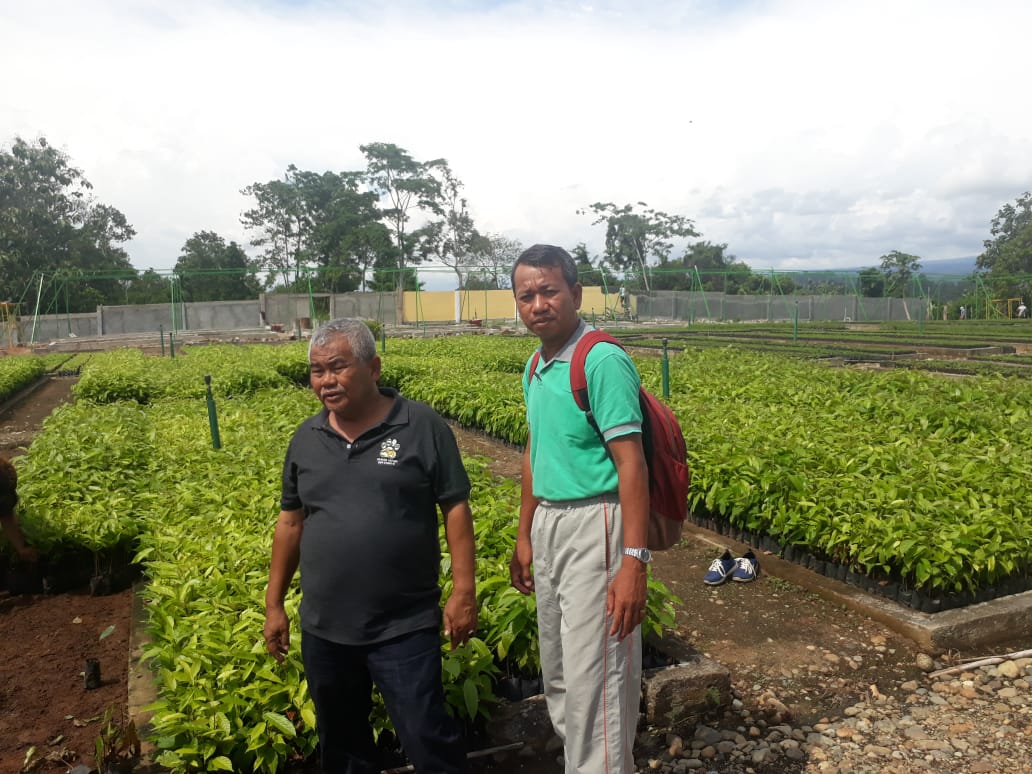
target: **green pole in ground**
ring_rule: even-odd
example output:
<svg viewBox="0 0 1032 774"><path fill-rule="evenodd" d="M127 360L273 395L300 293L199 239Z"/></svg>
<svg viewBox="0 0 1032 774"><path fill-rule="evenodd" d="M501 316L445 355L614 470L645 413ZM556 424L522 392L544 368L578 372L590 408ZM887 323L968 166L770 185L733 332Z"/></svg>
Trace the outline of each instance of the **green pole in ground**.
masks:
<svg viewBox="0 0 1032 774"><path fill-rule="evenodd" d="M164 336L163 325L159 325L159 338L161 349L161 357L164 358L165 354Z"/></svg>
<svg viewBox="0 0 1032 774"><path fill-rule="evenodd" d="M205 375L204 379L206 386L206 400L211 434L212 438L213 448L217 450L221 448L221 444L215 404L212 393L211 386L211 375Z"/></svg>
<svg viewBox="0 0 1032 774"><path fill-rule="evenodd" d="M662 361L662 390L664 399L669 399L670 395L669 382L669 362L667 345L668 341L665 337L662 341L663 350Z"/></svg>
<svg viewBox="0 0 1032 774"><path fill-rule="evenodd" d="M169 339L169 350L170 358L174 359L175 355L174 348L173 332L171 330L168 335Z"/></svg>
<svg viewBox="0 0 1032 774"><path fill-rule="evenodd" d="M594 309L592 306L592 328L597 327L596 324L596 318Z"/></svg>
<svg viewBox="0 0 1032 774"><path fill-rule="evenodd" d="M381 353L384 354L386 353L386 339L385 326L381 325Z"/></svg>
<svg viewBox="0 0 1032 774"><path fill-rule="evenodd" d="M795 305L793 325L793 342L798 342L798 300L796 300Z"/></svg>

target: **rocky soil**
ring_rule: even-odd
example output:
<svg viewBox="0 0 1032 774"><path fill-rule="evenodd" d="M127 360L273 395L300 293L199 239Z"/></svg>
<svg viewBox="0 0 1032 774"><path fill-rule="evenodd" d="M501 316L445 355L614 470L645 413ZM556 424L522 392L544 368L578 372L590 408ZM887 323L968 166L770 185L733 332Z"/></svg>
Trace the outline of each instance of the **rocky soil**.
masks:
<svg viewBox="0 0 1032 774"><path fill-rule="evenodd" d="M1032 770L1029 758L1032 747L1032 658L1019 658L996 665L973 668L955 675L904 681L894 693L884 693L873 683L863 698L812 724L792 722L792 712L771 692L754 685L740 688L732 710L721 721L697 727L690 738L667 735L664 750L640 760L638 771L683 774L694 771L741 772L824 772L844 774L912 774L916 772L966 772L986 774ZM932 659L921 659L922 665L932 666ZM643 741L647 744L655 740L647 735Z"/></svg>

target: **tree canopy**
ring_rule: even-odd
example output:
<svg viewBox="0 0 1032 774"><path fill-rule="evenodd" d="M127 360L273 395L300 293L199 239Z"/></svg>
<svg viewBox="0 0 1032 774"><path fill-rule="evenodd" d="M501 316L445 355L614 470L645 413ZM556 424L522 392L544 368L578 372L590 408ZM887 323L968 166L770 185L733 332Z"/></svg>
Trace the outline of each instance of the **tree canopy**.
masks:
<svg viewBox="0 0 1032 774"><path fill-rule="evenodd" d="M71 165L66 154L53 147L43 136L31 142L17 136L9 149L0 149L0 298L20 302L38 292L37 278L45 277L48 284L42 295L51 297L50 304L64 311L91 311L99 303L122 303L124 299L124 281L135 275L126 253L119 245L133 238L135 231L121 212L114 207L97 202L92 195L92 186L81 171Z"/></svg>
<svg viewBox="0 0 1032 774"><path fill-rule="evenodd" d="M596 286L603 287L608 293L614 293L621 284L619 280L606 264L604 258L590 255L587 246L584 242L579 242L570 252L576 263L578 272L578 279L583 286Z"/></svg>
<svg viewBox="0 0 1032 774"><path fill-rule="evenodd" d="M592 225L605 224L605 259L608 264L619 270L633 273L639 276L646 290L651 289L649 265L656 262L662 267L667 264L674 240L698 236L692 221L684 216L670 214L650 208L646 203L619 205L606 202L596 202L580 213L591 213L596 217Z"/></svg>
<svg viewBox="0 0 1032 774"><path fill-rule="evenodd" d="M448 166L444 158L421 162L414 159L408 151L392 143L373 142L359 147L366 158L365 182L378 198L385 199L389 206L382 208L382 217L386 221L394 240L394 267L397 273L396 288L401 290L406 282L405 268L424 259L416 250L420 240L410 236L409 222L414 214L420 212L429 217L444 216L442 181L434 172L441 173ZM378 264L382 274L390 271L389 263L382 257Z"/></svg>
<svg viewBox="0 0 1032 774"><path fill-rule="evenodd" d="M495 233L490 233L480 237L479 245L471 254L465 277L464 289L506 289L510 287L510 274L515 261L524 250L524 246L519 240Z"/></svg>
<svg viewBox="0 0 1032 774"><path fill-rule="evenodd" d="M880 268L885 278L885 291L888 296L895 297L905 297L909 284L921 267L920 258L915 255L904 253L898 250L894 250L880 257Z"/></svg>
<svg viewBox="0 0 1032 774"><path fill-rule="evenodd" d="M241 300L254 298L260 292L255 267L241 247L234 240L228 243L219 235L210 231L201 231L186 240L174 270L180 278L182 298L186 302L221 300Z"/></svg>
<svg viewBox="0 0 1032 774"><path fill-rule="evenodd" d="M699 241L688 245L680 262L683 274L675 275L676 281L673 289L689 289L695 286L693 279L700 281L703 290L733 294L756 292L757 284L762 285L762 280L758 280L748 265L736 259L734 255L727 254L728 244ZM697 272L694 279L690 273Z"/></svg>
<svg viewBox="0 0 1032 774"><path fill-rule="evenodd" d="M977 268L985 273L989 282L1000 295L1023 298L1027 303L1032 295L1032 193L1026 192L1017 198L1014 204L1005 204L991 222L990 232L991 238L984 241L984 251L976 260Z"/></svg>
<svg viewBox="0 0 1032 774"><path fill-rule="evenodd" d="M460 191L462 185L442 158L420 163L398 145L377 142L359 146L367 161L365 170L312 172L289 165L282 179L253 183L241 191L255 203L242 214L241 223L253 233L250 244L261 249L259 269L269 273L268 288L278 284L294 291L314 290L334 292L357 290L413 289L420 283L412 265L435 258L452 267L460 277L473 251L484 249ZM413 230L411 220L420 214L424 221Z"/></svg>
<svg viewBox="0 0 1032 774"><path fill-rule="evenodd" d="M414 233L418 244L418 257L423 261L435 259L453 270L457 279L457 288L464 288L470 272L479 268L481 255L493 249L488 239L478 232L468 208L468 202L461 194L462 184L446 164L439 164L430 173L438 178L440 194L439 199L440 217L429 222Z"/></svg>
<svg viewBox="0 0 1032 774"><path fill-rule="evenodd" d="M286 288L297 291L307 290L307 279L302 280L302 273L310 272L313 289L344 292L364 286L365 274L381 256L391 252L390 234L380 221L384 214L377 207L377 194L362 190L363 173L354 171L337 173L330 171L320 173L300 170L291 163L282 179L254 183L242 190L243 194L254 199L255 205L242 214L241 223L254 233L250 244L261 249L259 268L268 273L267 288L275 285L278 277Z"/></svg>

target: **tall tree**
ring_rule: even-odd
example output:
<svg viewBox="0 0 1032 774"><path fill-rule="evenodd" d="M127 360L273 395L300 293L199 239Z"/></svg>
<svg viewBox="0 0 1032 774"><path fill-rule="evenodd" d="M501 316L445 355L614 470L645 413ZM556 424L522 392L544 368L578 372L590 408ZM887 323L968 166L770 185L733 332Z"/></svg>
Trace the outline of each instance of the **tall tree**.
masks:
<svg viewBox="0 0 1032 774"><path fill-rule="evenodd" d="M183 300L190 301L242 300L254 298L259 291L259 284L256 274L256 268L239 245L234 240L228 243L217 233L209 231L196 232L185 243L174 269L180 278Z"/></svg>
<svg viewBox="0 0 1032 774"><path fill-rule="evenodd" d="M374 192L361 190L364 174L360 172L326 173L320 175L305 173L299 176L302 198L312 228L305 255L307 262L319 270L312 282L313 289L335 292L348 292L364 286L366 273L380 255L389 260L394 254L389 231L380 220L382 214L378 207L378 197Z"/></svg>
<svg viewBox="0 0 1032 774"><path fill-rule="evenodd" d="M0 296L13 300L24 298L36 277L45 276L57 304L69 311L90 311L99 303L121 303L124 298L123 281L134 274L126 252L118 244L134 237L135 232L122 213L113 207L96 202L91 194L92 186L80 170L72 166L67 155L53 147L42 137L30 142L16 136L9 150L0 148Z"/></svg>
<svg viewBox="0 0 1032 774"><path fill-rule="evenodd" d="M866 297L874 297L876 298L885 296L886 278L884 273L877 268L873 267L869 267L861 270L858 274L859 289L861 294Z"/></svg>
<svg viewBox="0 0 1032 774"><path fill-rule="evenodd" d="M403 299L401 293L408 281L405 268L421 259L415 252L417 242L409 237L409 221L418 211L431 218L442 215L441 184L433 172L448 163L442 159L421 162L414 159L408 151L392 143L376 142L359 146L367 161L366 182L378 196L385 199L389 205L381 209L395 242L395 260L398 318L401 320ZM389 270L382 259L379 268L381 275Z"/></svg>
<svg viewBox="0 0 1032 774"><path fill-rule="evenodd" d="M297 178L299 170L291 163L282 180L274 180L263 183L254 183L241 190L242 195L255 198L256 206L244 212L240 222L248 229L257 232L251 239L251 246L261 248L261 269L270 273L270 280L266 284L271 286L276 275L281 276L286 284L295 284L300 274L304 257L304 250L310 237L311 225L307 219Z"/></svg>
<svg viewBox="0 0 1032 774"><path fill-rule="evenodd" d="M397 292L399 279L402 283L402 291L413 291L422 289L423 283L419 281L417 271L411 265L400 272L397 268L397 260L389 254L385 254L375 259L372 268L372 278L367 284L369 290L376 292Z"/></svg>
<svg viewBox="0 0 1032 774"><path fill-rule="evenodd" d="M620 284L618 278L610 271L603 258L590 256L587 246L584 242L580 242L571 250L571 254L577 266L579 282L584 286L593 286L602 287L610 293L616 292Z"/></svg>
<svg viewBox="0 0 1032 774"><path fill-rule="evenodd" d="M887 295L894 297L903 297L911 280L921 267L920 257L894 250L880 257L880 268L885 277L885 286Z"/></svg>
<svg viewBox="0 0 1032 774"><path fill-rule="evenodd" d="M975 263L979 269L988 273L988 279L998 294L1023 298L1027 303L1032 295L1032 193L1026 192L1017 198L1014 204L1005 204L991 222L990 234L992 238L984 241L984 250Z"/></svg>
<svg viewBox="0 0 1032 774"><path fill-rule="evenodd" d="M611 265L640 277L646 290L650 290L649 264L666 264L675 240L698 236L691 219L678 215L673 215L651 208L644 202L619 206L612 203L595 202L586 210L581 210L581 214L593 214L596 218L591 225L604 224L606 229L605 242L605 259Z"/></svg>
<svg viewBox="0 0 1032 774"><path fill-rule="evenodd" d="M510 275L512 267L524 248L519 240L495 233L489 233L481 237L471 255L463 287L467 289L506 289L510 287Z"/></svg>
<svg viewBox="0 0 1032 774"><path fill-rule="evenodd" d="M698 241L687 246L681 260L685 273L683 277L684 285L679 285L676 289L691 289L696 287L695 278L699 280L704 290L732 294L744 293L745 287L756 285L751 268L731 254L727 254L728 245L724 243L714 243L707 241Z"/></svg>
<svg viewBox="0 0 1032 774"><path fill-rule="evenodd" d="M417 230L418 254L421 260L435 259L455 272L457 280L457 288L463 288L470 269L475 267L477 253L491 248L488 241L479 234L470 215L466 198L461 195L462 184L445 163L433 171L440 183L440 201L442 216Z"/></svg>
<svg viewBox="0 0 1032 774"><path fill-rule="evenodd" d="M341 292L353 290L364 284L365 274L378 259L382 262L394 254L388 229L380 221L383 215L377 206L378 194L361 189L364 173L355 171L315 173L290 165L283 179L251 184L241 192L255 199L256 206L243 213L242 223L256 233L250 244L262 248L260 268L282 278L284 288L296 291L308 289L308 281L302 275L310 272L313 289Z"/></svg>
<svg viewBox="0 0 1032 774"><path fill-rule="evenodd" d="M152 269L148 269L138 275L128 282L125 292L127 304L145 304L168 303L171 298L170 281Z"/></svg>

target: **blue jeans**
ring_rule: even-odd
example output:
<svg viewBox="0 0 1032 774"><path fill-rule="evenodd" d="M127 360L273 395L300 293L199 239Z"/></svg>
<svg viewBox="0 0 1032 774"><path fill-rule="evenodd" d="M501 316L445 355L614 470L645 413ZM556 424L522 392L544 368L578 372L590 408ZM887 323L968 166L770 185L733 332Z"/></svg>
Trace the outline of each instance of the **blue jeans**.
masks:
<svg viewBox="0 0 1032 774"><path fill-rule="evenodd" d="M315 705L322 767L325 774L379 774L381 768L369 718L372 707L371 691L374 682L379 689L403 749L418 774L465 774L469 773L464 740L459 725L447 712L442 688L440 638L436 629L423 629L386 642L363 646L340 645L302 631L302 655L310 694Z"/></svg>

